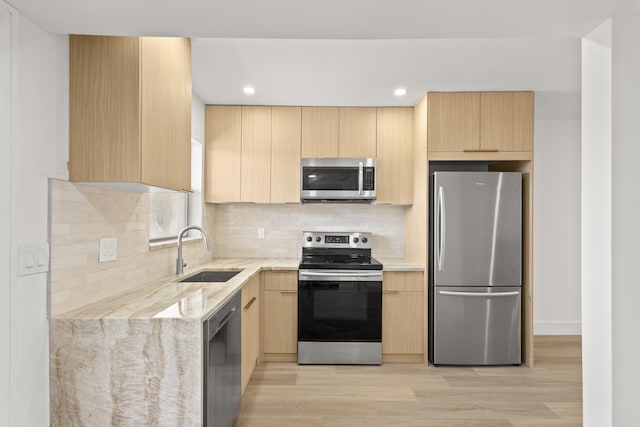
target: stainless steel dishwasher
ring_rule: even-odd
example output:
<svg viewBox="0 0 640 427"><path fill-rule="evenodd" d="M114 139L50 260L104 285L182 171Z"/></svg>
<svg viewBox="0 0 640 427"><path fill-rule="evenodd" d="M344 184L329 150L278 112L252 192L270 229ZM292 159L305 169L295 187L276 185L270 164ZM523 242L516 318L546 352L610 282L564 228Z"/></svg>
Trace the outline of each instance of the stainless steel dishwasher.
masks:
<svg viewBox="0 0 640 427"><path fill-rule="evenodd" d="M203 371L203 425L207 427L232 427L241 399L241 295L238 291L228 302L205 321L203 325L204 350Z"/></svg>

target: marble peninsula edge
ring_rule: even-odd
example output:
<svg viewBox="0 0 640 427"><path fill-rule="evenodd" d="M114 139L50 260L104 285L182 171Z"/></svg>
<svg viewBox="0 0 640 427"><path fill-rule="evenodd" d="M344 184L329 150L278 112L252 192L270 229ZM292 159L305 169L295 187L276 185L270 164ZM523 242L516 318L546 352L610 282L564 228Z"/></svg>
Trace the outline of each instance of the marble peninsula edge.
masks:
<svg viewBox="0 0 640 427"><path fill-rule="evenodd" d="M50 385L52 426L88 425L97 426L138 426L143 425L166 426L200 426L202 409L202 322L212 314L256 275L262 271L277 270L298 270L299 258L259 258L253 259L219 258L191 270L187 275L202 269L243 270L225 284L197 283L178 283L175 276L145 284L135 290L50 318ZM401 259L383 259L385 271L424 271L424 269Z"/></svg>

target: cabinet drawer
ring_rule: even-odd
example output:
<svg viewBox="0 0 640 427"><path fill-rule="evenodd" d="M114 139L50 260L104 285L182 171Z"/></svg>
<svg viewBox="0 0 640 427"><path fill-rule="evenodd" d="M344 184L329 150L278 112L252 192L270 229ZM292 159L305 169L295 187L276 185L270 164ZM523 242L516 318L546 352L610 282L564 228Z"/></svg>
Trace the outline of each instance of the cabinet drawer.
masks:
<svg viewBox="0 0 640 427"><path fill-rule="evenodd" d="M297 291L298 283L298 271L267 271L262 274L264 274L264 290L267 291L285 290L292 291Z"/></svg>
<svg viewBox="0 0 640 427"><path fill-rule="evenodd" d="M386 292L393 291L391 292L400 291L424 291L423 272L383 272L383 291Z"/></svg>

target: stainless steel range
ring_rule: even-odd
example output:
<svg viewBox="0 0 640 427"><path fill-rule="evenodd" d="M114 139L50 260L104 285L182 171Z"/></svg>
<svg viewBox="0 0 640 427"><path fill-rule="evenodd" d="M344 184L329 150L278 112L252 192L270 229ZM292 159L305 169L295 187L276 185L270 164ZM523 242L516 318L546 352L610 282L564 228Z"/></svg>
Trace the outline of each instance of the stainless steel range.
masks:
<svg viewBox="0 0 640 427"><path fill-rule="evenodd" d="M381 364L382 286L382 264L371 256L372 233L352 232L303 232L302 258L299 267L298 300L298 364Z"/></svg>

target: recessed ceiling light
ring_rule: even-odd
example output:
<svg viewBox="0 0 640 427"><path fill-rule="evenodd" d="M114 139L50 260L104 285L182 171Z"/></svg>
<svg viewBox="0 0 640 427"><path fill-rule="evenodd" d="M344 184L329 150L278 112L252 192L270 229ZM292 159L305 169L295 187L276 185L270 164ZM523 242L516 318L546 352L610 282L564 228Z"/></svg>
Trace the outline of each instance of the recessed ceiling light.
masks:
<svg viewBox="0 0 640 427"><path fill-rule="evenodd" d="M243 92L246 94L251 95L255 93L255 89L253 87L247 86L243 88Z"/></svg>
<svg viewBox="0 0 640 427"><path fill-rule="evenodd" d="M407 89L403 88L397 88L396 90L395 88L394 94L397 96L402 96L406 95L407 91Z"/></svg>

